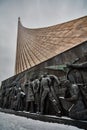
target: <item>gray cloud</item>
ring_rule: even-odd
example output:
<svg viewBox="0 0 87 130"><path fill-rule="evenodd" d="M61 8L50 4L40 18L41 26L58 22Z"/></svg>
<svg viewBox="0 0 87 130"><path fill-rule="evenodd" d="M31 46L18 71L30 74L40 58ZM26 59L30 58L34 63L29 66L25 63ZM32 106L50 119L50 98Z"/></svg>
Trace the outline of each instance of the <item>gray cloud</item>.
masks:
<svg viewBox="0 0 87 130"><path fill-rule="evenodd" d="M41 27L48 26L56 24L63 22L80 17L87 15L87 0L47 0L0 0L0 81L1 81L13 75L14 75L15 60L16 52L16 48L17 30L17 19L20 15L21 19L21 20L24 26L32 28L36 28Z"/></svg>

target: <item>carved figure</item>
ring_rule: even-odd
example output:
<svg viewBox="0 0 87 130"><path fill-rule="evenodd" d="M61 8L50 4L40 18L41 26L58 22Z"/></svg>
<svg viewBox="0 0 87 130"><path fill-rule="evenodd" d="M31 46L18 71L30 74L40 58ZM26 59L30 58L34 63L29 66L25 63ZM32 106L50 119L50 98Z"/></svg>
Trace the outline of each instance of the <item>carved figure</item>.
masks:
<svg viewBox="0 0 87 130"><path fill-rule="evenodd" d="M33 87L34 94L35 104L35 112L39 113L40 111L40 83L39 79L36 78L32 83Z"/></svg>
<svg viewBox="0 0 87 130"><path fill-rule="evenodd" d="M76 84L69 83L71 82L67 80L65 86L66 86L68 91L66 91L65 95L65 99L69 102L73 103L72 104L68 110L69 115L71 118L80 119L87 119L87 115L86 112L87 114L87 109L83 101L83 99L79 86Z"/></svg>
<svg viewBox="0 0 87 130"><path fill-rule="evenodd" d="M51 102L53 106L55 111L56 111L57 114L60 114L60 109L59 111L58 103L53 93L55 92L52 92L51 86L52 88L51 84L51 80L49 76L45 74L42 79L41 82L41 94L42 92L41 97L41 114L44 114L45 100L47 96L48 98Z"/></svg>
<svg viewBox="0 0 87 130"><path fill-rule="evenodd" d="M27 81L25 85L25 89L26 101L26 110L32 112L34 112L34 94L33 89L32 80L28 82Z"/></svg>

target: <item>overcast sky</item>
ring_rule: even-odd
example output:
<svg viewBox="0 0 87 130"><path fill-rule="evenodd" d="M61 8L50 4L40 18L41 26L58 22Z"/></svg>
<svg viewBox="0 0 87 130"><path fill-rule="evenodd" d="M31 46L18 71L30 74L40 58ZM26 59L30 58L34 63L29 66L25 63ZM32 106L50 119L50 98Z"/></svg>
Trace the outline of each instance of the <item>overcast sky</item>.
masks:
<svg viewBox="0 0 87 130"><path fill-rule="evenodd" d="M32 28L36 28L41 27L48 26L64 22L80 17L87 15L87 0L0 0L0 81L4 80L5 79L14 75L15 61L16 52L17 34L17 27L18 17L20 16L22 24L27 27Z"/></svg>

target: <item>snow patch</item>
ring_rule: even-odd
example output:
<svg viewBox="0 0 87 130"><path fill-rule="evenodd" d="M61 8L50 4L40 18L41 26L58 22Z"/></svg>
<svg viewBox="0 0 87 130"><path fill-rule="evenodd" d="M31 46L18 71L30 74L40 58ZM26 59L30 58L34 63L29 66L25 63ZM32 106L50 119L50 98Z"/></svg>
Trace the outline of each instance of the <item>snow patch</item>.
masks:
<svg viewBox="0 0 87 130"><path fill-rule="evenodd" d="M65 125L61 124L55 123L44 122L40 121L27 118L13 115L14 114L7 114L0 112L0 130L80 130L79 128L72 126Z"/></svg>

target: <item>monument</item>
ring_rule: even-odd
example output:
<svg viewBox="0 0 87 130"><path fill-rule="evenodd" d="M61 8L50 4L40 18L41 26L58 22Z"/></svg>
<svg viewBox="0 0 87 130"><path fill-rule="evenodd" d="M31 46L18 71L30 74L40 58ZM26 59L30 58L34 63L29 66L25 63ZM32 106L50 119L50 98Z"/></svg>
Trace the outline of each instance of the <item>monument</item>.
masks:
<svg viewBox="0 0 87 130"><path fill-rule="evenodd" d="M3 109L14 110L15 112L18 111L22 111L20 112L26 111L30 113L34 113L39 115L54 115L59 117L63 116L67 116L71 118L81 120L81 119L86 120L87 120L87 78L86 77L87 73L87 57L86 52L87 54L87 38L86 34L87 32L87 16L77 19L64 23L56 25L49 27L33 29L31 29L24 27L21 23L20 18L18 18L18 25L17 44L16 57L15 70L15 74L14 76L3 81L2 80L1 90L0 107ZM63 71L63 76L62 74Z"/></svg>

